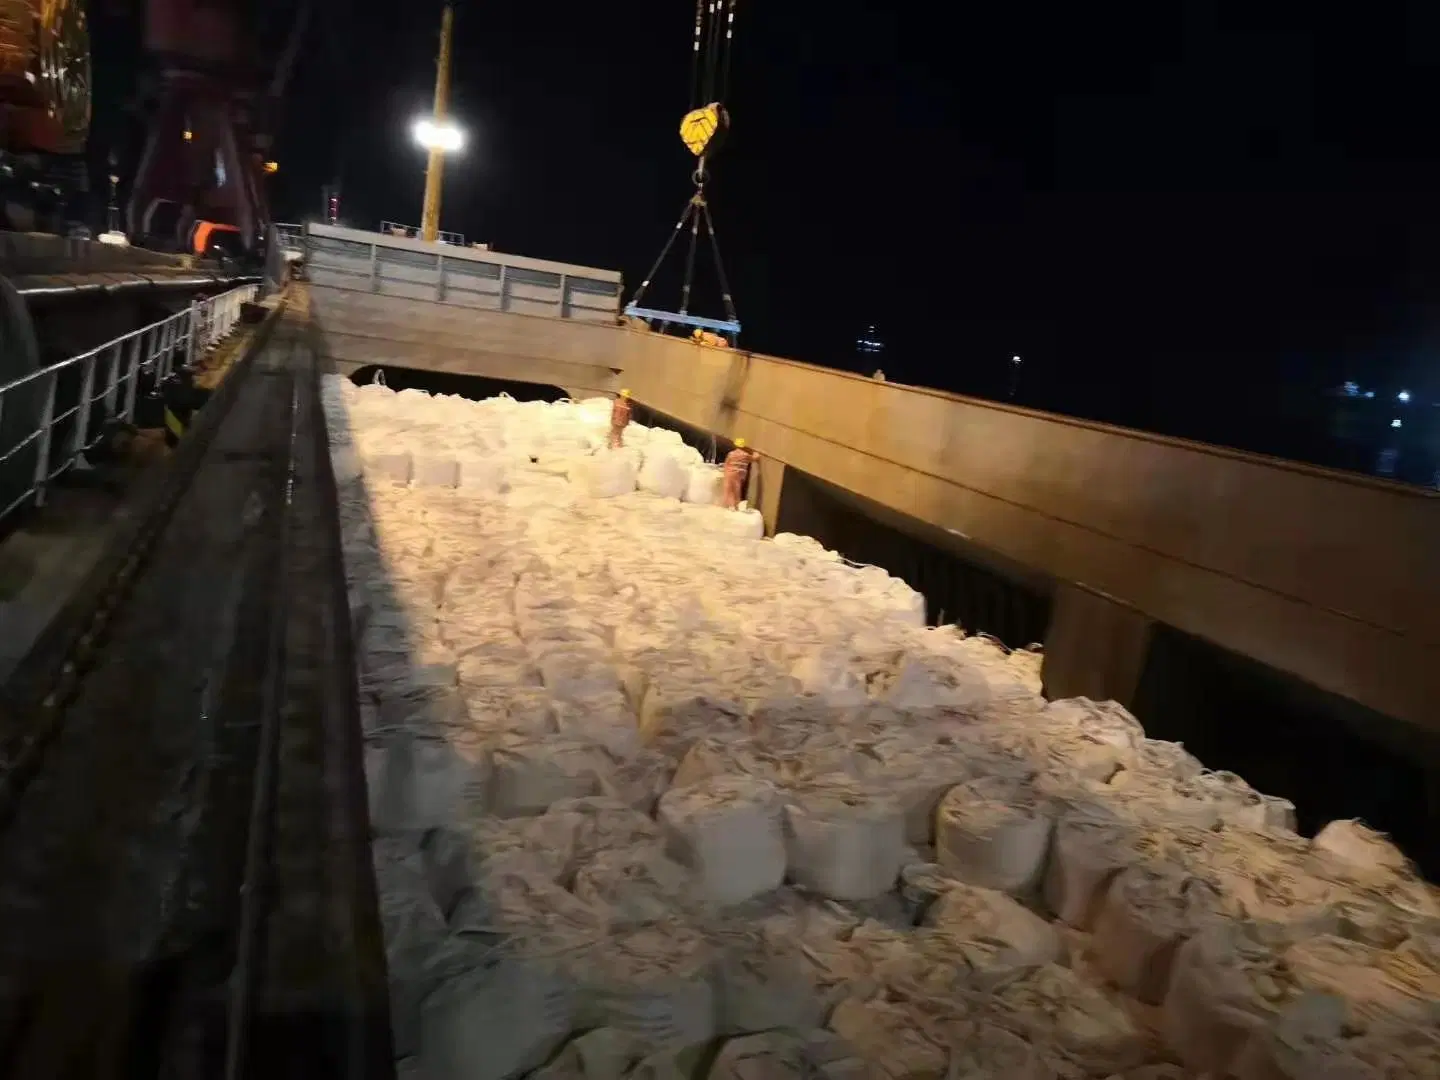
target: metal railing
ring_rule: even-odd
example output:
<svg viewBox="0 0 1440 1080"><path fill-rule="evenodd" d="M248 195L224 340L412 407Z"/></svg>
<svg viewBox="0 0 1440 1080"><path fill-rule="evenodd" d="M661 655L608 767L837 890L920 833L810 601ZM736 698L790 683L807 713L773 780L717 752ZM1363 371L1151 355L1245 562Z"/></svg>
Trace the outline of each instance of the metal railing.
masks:
<svg viewBox="0 0 1440 1080"><path fill-rule="evenodd" d="M388 221L381 221L380 232L387 235L413 239L422 239L421 228ZM439 230L436 235L439 243L462 247L466 245L464 234Z"/></svg>
<svg viewBox="0 0 1440 1080"><path fill-rule="evenodd" d="M526 257L484 249L438 246L386 234L310 223L305 229L305 277L313 288L331 287L409 300L426 300L446 305L508 313L611 324L617 322L623 286L622 274L616 271Z"/></svg>
<svg viewBox="0 0 1440 1080"><path fill-rule="evenodd" d="M283 250L304 250L304 226L300 224L282 223L273 223L278 247Z"/></svg>
<svg viewBox="0 0 1440 1080"><path fill-rule="evenodd" d="M0 385L0 522L27 504L44 506L48 485L80 462L84 453L98 444L111 426L133 423L142 376L158 387L180 367L191 367L206 351L227 337L240 319L242 305L255 297L257 286L248 285L192 303L189 308L82 353ZM35 418L12 437L16 416ZM24 468L32 457L33 467Z"/></svg>

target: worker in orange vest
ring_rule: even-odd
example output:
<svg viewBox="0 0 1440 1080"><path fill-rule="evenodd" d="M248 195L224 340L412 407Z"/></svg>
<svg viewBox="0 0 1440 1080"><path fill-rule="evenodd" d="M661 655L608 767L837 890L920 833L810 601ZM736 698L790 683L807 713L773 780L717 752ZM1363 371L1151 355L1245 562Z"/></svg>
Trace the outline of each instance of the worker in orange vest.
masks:
<svg viewBox="0 0 1440 1080"><path fill-rule="evenodd" d="M737 438L735 442L735 447L725 458L723 470L723 506L728 509L737 509L745 493L750 467L759 455L748 449L745 438Z"/></svg>
<svg viewBox="0 0 1440 1080"><path fill-rule="evenodd" d="M610 449L620 448L623 444L623 436L624 430L630 422L632 414L631 393L629 389L622 389L612 405L612 409L608 445Z"/></svg>

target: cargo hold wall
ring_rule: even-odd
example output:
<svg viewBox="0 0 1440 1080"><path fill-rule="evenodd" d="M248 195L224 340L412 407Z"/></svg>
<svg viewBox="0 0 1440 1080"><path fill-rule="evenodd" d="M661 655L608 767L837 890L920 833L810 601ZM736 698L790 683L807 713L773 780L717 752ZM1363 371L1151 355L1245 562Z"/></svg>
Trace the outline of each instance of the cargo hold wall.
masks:
<svg viewBox="0 0 1440 1080"><path fill-rule="evenodd" d="M1440 535L1440 493L1045 414L594 322L470 310L458 305L375 296L314 285L328 360L413 366L556 385L587 393L630 387L639 403L726 441L743 435L764 453L757 503L773 522L788 467L1063 583L1056 595L1054 622L1071 628L1076 650L1051 650L1050 665L1067 667L1066 692L1083 689L1087 672L1110 671L1106 679L1135 680L1151 625L1162 624L1288 674L1418 730L1440 731Z"/></svg>

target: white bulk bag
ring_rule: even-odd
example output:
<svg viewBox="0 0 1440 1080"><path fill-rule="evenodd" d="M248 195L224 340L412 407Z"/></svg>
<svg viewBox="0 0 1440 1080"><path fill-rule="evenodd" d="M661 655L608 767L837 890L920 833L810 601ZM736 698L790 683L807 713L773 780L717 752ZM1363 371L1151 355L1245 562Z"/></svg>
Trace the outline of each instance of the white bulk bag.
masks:
<svg viewBox="0 0 1440 1080"><path fill-rule="evenodd" d="M1144 738L1143 728L1129 712L1115 702L1096 702L1082 697L1052 701L1042 711L1035 724L1037 738L1053 742L1054 752L1076 775L1105 783L1121 768L1135 760L1135 750Z"/></svg>
<svg viewBox="0 0 1440 1080"><path fill-rule="evenodd" d="M759 510L747 508L730 511L721 511L709 517L707 523L713 527L717 533L744 539L761 539L764 535L764 520Z"/></svg>
<svg viewBox="0 0 1440 1080"><path fill-rule="evenodd" d="M333 472L337 486L343 486L354 482L364 476L364 465L358 453L353 447L345 446L332 449L331 456Z"/></svg>
<svg viewBox="0 0 1440 1080"><path fill-rule="evenodd" d="M424 1003L421 1027L421 1056L426 1080L509 1080L543 1064L571 1030L575 1004L568 977L555 969L548 961L502 952L488 956L481 954L434 990Z"/></svg>
<svg viewBox="0 0 1440 1080"><path fill-rule="evenodd" d="M802 694L817 696L828 704L837 705L864 704L867 698L863 682L850 667L848 654L836 649L812 651L801 657L791 668L791 675L798 683Z"/></svg>
<svg viewBox="0 0 1440 1080"><path fill-rule="evenodd" d="M688 489L689 477L685 468L671 454L663 452L647 452L637 480L638 489L667 498L680 499Z"/></svg>
<svg viewBox="0 0 1440 1080"><path fill-rule="evenodd" d="M1020 896L1028 894L1037 885L1043 871L1053 825L1051 806L1026 782L997 777L985 777L954 787L942 800L937 815L937 862L964 882Z"/></svg>
<svg viewBox="0 0 1440 1080"><path fill-rule="evenodd" d="M994 989L985 1003L994 1022L1020 1035L1091 1076L1104 1077L1139 1065L1149 1057L1149 1036L1130 1015L1125 1006L1102 989L1085 983L1073 970L1047 964Z"/></svg>
<svg viewBox="0 0 1440 1080"><path fill-rule="evenodd" d="M715 936L720 958L718 978L719 1031L729 1034L778 1028L801 1029L817 1026L823 1021L824 1005L806 971L808 963L801 944L795 937L769 934L749 928L739 929L726 927Z"/></svg>
<svg viewBox="0 0 1440 1080"><path fill-rule="evenodd" d="M366 472L378 482L387 482L397 484L409 484L412 474L412 455L407 449L373 454L366 461Z"/></svg>
<svg viewBox="0 0 1440 1080"><path fill-rule="evenodd" d="M739 776L713 778L698 784L671 790L659 799L658 814L672 856L696 872L708 901L721 906L735 905L778 887L785 877L786 857L782 825L782 803L774 786L762 780Z"/></svg>
<svg viewBox="0 0 1440 1080"><path fill-rule="evenodd" d="M1034 966L1024 964L1013 950L998 941L960 939L944 931L923 928L895 934L899 941L885 948L883 956L867 974L905 999L941 1002L973 1000L1021 976ZM864 993L864 983L850 989L852 993ZM859 932L852 936L852 946Z"/></svg>
<svg viewBox="0 0 1440 1080"><path fill-rule="evenodd" d="M1254 830L1231 826L1204 836L1203 862L1216 887L1248 917L1285 923L1320 916L1344 894L1343 887L1315 873L1309 843L1291 832L1276 829Z"/></svg>
<svg viewBox="0 0 1440 1080"><path fill-rule="evenodd" d="M1232 771L1203 772L1192 781L1210 794L1222 822L1253 828L1264 828L1272 824L1285 825L1288 815L1293 818L1293 804L1261 795L1245 781Z"/></svg>
<svg viewBox="0 0 1440 1080"><path fill-rule="evenodd" d="M1369 1068L1350 1051L1359 1047L1367 1026L1360 1017L1353 1016L1342 998L1324 994L1305 994L1283 1009L1272 1025L1258 1032L1247 1041L1231 1066L1232 1075L1241 1080L1380 1080L1384 1076L1419 1076L1423 1073L1393 1068L1398 1062L1391 1060L1392 1069L1383 1073Z"/></svg>
<svg viewBox="0 0 1440 1080"><path fill-rule="evenodd" d="M1147 1004L1159 1005L1168 989L1175 952L1179 944L1228 914L1226 902L1212 883L1189 873L1180 865L1157 862L1125 868L1112 882L1096 917L1092 948L1096 967L1119 987Z"/></svg>
<svg viewBox="0 0 1440 1080"><path fill-rule="evenodd" d="M688 503L703 505L715 505L719 502L723 481L723 471L717 466L701 464L690 467L683 500Z"/></svg>
<svg viewBox="0 0 1440 1080"><path fill-rule="evenodd" d="M611 769L605 753L586 741L560 736L535 738L524 735L506 735L499 740L492 751L491 812L499 817L516 817L542 813L555 801L598 794L601 788L601 777Z"/></svg>
<svg viewBox="0 0 1440 1080"><path fill-rule="evenodd" d="M613 926L637 926L677 917L686 912L700 910L703 902L691 872L670 859L657 847L638 846L627 849L600 852L576 873L572 890L578 898L606 912Z"/></svg>
<svg viewBox="0 0 1440 1080"><path fill-rule="evenodd" d="M574 832L573 843L576 861L584 863L607 851L624 851L639 847L649 848L661 846L664 838L659 826L647 815L637 811L615 797L601 796L563 799L552 804L545 818L559 817L572 821Z"/></svg>
<svg viewBox="0 0 1440 1080"><path fill-rule="evenodd" d="M1053 845L1044 879L1043 894L1048 909L1061 921L1079 930L1090 931L1112 879L1135 860L1136 828L1098 812L1071 811L1057 821Z"/></svg>
<svg viewBox="0 0 1440 1080"><path fill-rule="evenodd" d="M681 756L697 738L727 731L743 731L745 726L745 709L718 685L702 686L667 675L664 679L652 682L645 692L640 714L640 731L645 742Z"/></svg>
<svg viewBox="0 0 1440 1080"><path fill-rule="evenodd" d="M945 1080L1053 1080L1054 1071L1035 1045L1008 1031L975 1021L962 1021L949 1029L950 1052Z"/></svg>
<svg viewBox="0 0 1440 1080"><path fill-rule="evenodd" d="M1432 1023L1437 989L1435 971L1386 951L1317 931L1314 926L1234 921L1223 923L1191 939L1179 952L1164 1009L1164 1032L1171 1046L1190 1067L1229 1076L1247 1043L1273 1025L1286 1008L1309 992L1341 996L1357 1017L1418 1026Z"/></svg>
<svg viewBox="0 0 1440 1080"><path fill-rule="evenodd" d="M648 1043L634 1034L611 1028L600 1028L583 1033L566 1044L548 1064L530 1074L530 1080L623 1080L648 1052Z"/></svg>
<svg viewBox="0 0 1440 1080"><path fill-rule="evenodd" d="M561 734L588 741L602 748L617 761L628 760L642 750L640 735L633 716L622 694L617 692L568 697L555 702L555 716L557 729Z"/></svg>
<svg viewBox="0 0 1440 1080"><path fill-rule="evenodd" d="M1313 837L1312 846L1316 851L1360 872L1380 872L1402 873L1408 868L1408 861L1403 853L1382 834L1367 827L1359 820L1335 820L1326 825Z"/></svg>
<svg viewBox="0 0 1440 1080"><path fill-rule="evenodd" d="M789 876L797 885L837 900L865 900L877 897L893 888L906 852L904 812L897 800L877 791L869 790L844 777L824 777L790 792L786 809L786 842Z"/></svg>
<svg viewBox="0 0 1440 1080"><path fill-rule="evenodd" d="M910 654L905 657L899 670L886 689L884 701L895 709L914 710L943 707L977 710L990 700L991 693L988 681L974 667L937 656L925 654Z"/></svg>
<svg viewBox="0 0 1440 1080"><path fill-rule="evenodd" d="M828 1026L858 1051L861 1057L882 1067L889 1080L933 1080L946 1076L949 1057L948 1038L938 1024L926 1022L918 1010L900 1003L850 998L839 1003L830 1016Z"/></svg>
<svg viewBox="0 0 1440 1080"><path fill-rule="evenodd" d="M1179 743L1146 738L1141 740L1135 751L1135 759L1131 767L1137 770L1159 776L1181 780L1193 778L1203 770L1203 764Z"/></svg>
<svg viewBox="0 0 1440 1080"><path fill-rule="evenodd" d="M377 766L378 791L371 791L372 827L384 831L421 830L449 824L465 800L483 800L490 776L490 758L485 752L465 748L447 740L421 737L408 732L394 732L387 737L382 764Z"/></svg>
<svg viewBox="0 0 1440 1080"><path fill-rule="evenodd" d="M1048 923L1003 893L956 882L938 896L925 914L924 924L959 939L997 941L1012 949L1019 963L1030 964L1059 963L1064 947L1059 935Z"/></svg>
<svg viewBox="0 0 1440 1080"><path fill-rule="evenodd" d="M920 923L935 901L948 890L961 882L935 863L927 862L916 856L908 857L900 872L898 888L899 896L913 917L912 922Z"/></svg>
<svg viewBox="0 0 1440 1080"><path fill-rule="evenodd" d="M497 495L504 492L507 487L505 461L497 456L461 455L458 460L459 473L458 486L465 493Z"/></svg>
<svg viewBox="0 0 1440 1080"><path fill-rule="evenodd" d="M581 997L580 1026L610 1026L643 1037L652 1047L674 1049L708 1041L715 1035L717 1012L713 983L716 956L701 932L678 922L664 922L625 929L565 959Z"/></svg>
<svg viewBox="0 0 1440 1080"><path fill-rule="evenodd" d="M428 968L431 958L447 937L444 916L429 893L423 870L418 865L418 856L401 860L385 856L376 844L375 866L380 913L384 936L391 1009L391 1026L397 1057L418 1053L420 1046L421 1003L436 984Z"/></svg>
<svg viewBox="0 0 1440 1080"><path fill-rule="evenodd" d="M421 453L413 457L412 482L416 487L437 488L454 488L459 485L460 475L459 465L453 456L445 456L428 453Z"/></svg>
<svg viewBox="0 0 1440 1080"><path fill-rule="evenodd" d="M1163 1028L1167 1044L1193 1070L1226 1075L1248 1041L1266 1029L1284 1005L1298 996L1299 988L1283 961L1285 945L1297 935L1307 931L1251 922L1222 922L1189 939L1175 955L1172 980L1164 1001Z"/></svg>
<svg viewBox="0 0 1440 1080"><path fill-rule="evenodd" d="M601 788L605 794L646 815L652 814L660 797L669 788L675 765L673 759L658 751L642 748L635 755L615 764L608 775L601 777Z"/></svg>
<svg viewBox="0 0 1440 1080"><path fill-rule="evenodd" d="M708 1075L708 1080L871 1080L875 1075L874 1067L863 1059L840 1037L810 1026L773 1024L766 1027L784 1027L790 1030L766 1030L761 1033L728 1040L721 1049Z"/></svg>
<svg viewBox="0 0 1440 1080"><path fill-rule="evenodd" d="M569 474L572 483L576 483L584 493L592 498L607 499L625 495L636 490L636 470L633 456L619 451L606 451L574 463Z"/></svg>

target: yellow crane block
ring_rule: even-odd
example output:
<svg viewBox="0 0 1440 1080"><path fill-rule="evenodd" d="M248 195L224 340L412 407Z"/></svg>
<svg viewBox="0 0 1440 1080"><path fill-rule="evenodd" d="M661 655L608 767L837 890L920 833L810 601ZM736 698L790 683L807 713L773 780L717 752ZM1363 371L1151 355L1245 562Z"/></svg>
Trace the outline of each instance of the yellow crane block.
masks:
<svg viewBox="0 0 1440 1080"><path fill-rule="evenodd" d="M680 138L695 157L702 157L718 148L720 142L729 126L728 114L721 103L715 102L687 113L682 120L680 127Z"/></svg>

